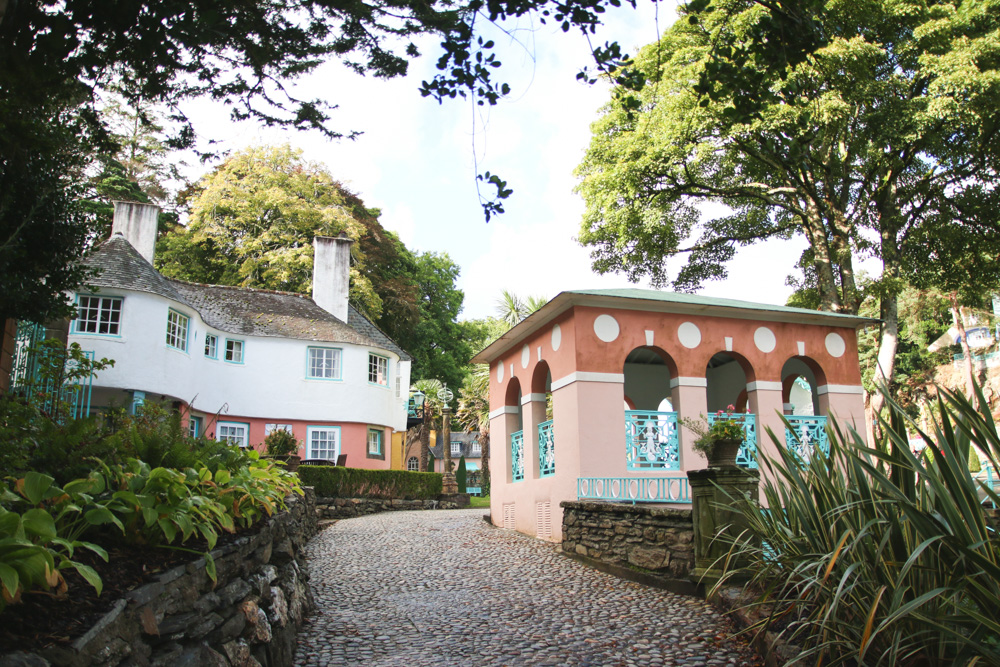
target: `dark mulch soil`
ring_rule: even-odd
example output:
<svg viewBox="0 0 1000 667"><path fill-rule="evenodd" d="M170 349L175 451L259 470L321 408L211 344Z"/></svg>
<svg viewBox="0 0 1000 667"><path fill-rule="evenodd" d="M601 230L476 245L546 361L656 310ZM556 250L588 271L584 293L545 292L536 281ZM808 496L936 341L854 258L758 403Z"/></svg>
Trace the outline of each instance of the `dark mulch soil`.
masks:
<svg viewBox="0 0 1000 667"><path fill-rule="evenodd" d="M7 606L0 614L0 655L17 650L34 651L56 644L67 644L84 633L112 608L115 602L128 592L149 581L152 576L198 558L196 554L175 549L121 545L108 548L109 560L105 562L90 551L76 550L75 559L91 566L97 571L103 582L103 592L99 597L95 590L72 569L62 570L68 585L65 595L58 597L50 593L37 591L24 595L20 603ZM220 535L217 548L254 529L250 528L233 535L227 534ZM184 547L203 552L207 546L202 540L190 540Z"/></svg>

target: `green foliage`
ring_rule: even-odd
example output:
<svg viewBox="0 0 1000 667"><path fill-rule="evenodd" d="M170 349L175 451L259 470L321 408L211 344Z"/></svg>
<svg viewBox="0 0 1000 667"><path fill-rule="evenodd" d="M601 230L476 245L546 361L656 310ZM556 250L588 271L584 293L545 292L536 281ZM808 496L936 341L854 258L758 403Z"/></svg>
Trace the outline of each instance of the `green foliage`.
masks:
<svg viewBox="0 0 1000 667"><path fill-rule="evenodd" d="M264 441L265 451L268 456L287 456L295 454L299 448L299 442L290 431L283 429L277 429L268 435Z"/></svg>
<svg viewBox="0 0 1000 667"><path fill-rule="evenodd" d="M998 501L997 493L970 475L966 457L972 444L996 466L1000 459L1000 438L988 409L977 412L963 395L941 390L940 419L931 433L921 433L934 457L916 457L909 450L907 430L920 431L899 405L889 401L889 417L882 422L882 439L871 448L856 431L845 433L831 422L829 456L817 450L805 466L770 433L781 459L760 458L763 496L769 511L747 497L732 500L747 522L749 533L734 539L730 556L747 564L727 574L745 577L756 600L750 604L766 612L755 630L769 629L805 648L804 661L833 665L921 665L996 664L1000 659L1000 624L992 610L1000 596L1000 541L986 519L982 499Z"/></svg>
<svg viewBox="0 0 1000 667"><path fill-rule="evenodd" d="M459 493L466 493L467 485L467 476L468 474L465 457L461 455L456 473L456 480L458 487Z"/></svg>
<svg viewBox="0 0 1000 667"><path fill-rule="evenodd" d="M703 455L710 456L715 449L716 443L720 441L742 441L745 435L743 422L733 419L735 407L730 404L725 412L721 410L717 411L713 422L709 424L705 416L701 414L700 419L686 418L681 419L683 426L699 436L694 445L694 449Z"/></svg>
<svg viewBox="0 0 1000 667"><path fill-rule="evenodd" d="M430 472L434 474L441 474L439 473L433 473L435 466L435 458L433 453L428 452L427 469Z"/></svg>
<svg viewBox="0 0 1000 667"><path fill-rule="evenodd" d="M397 499L435 499L442 493L442 475L438 473L425 473L391 470L370 470L331 466L301 466L298 471L299 477L304 485L315 487L317 496L324 497Z"/></svg>

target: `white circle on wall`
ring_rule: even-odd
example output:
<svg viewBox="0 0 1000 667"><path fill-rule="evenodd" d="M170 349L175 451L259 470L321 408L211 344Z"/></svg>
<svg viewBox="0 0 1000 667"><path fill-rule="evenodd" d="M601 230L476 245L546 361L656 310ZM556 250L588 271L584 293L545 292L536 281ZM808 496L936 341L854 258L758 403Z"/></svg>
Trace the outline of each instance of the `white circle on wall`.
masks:
<svg viewBox="0 0 1000 667"><path fill-rule="evenodd" d="M602 314L595 319L594 326L595 335L602 341L608 343L613 342L619 336L620 330L619 324L613 316L606 314Z"/></svg>
<svg viewBox="0 0 1000 667"><path fill-rule="evenodd" d="M754 333L754 341L755 345L761 352L768 353L772 352L776 346L776 338L774 333L769 328L761 326L757 328Z"/></svg>
<svg viewBox="0 0 1000 667"><path fill-rule="evenodd" d="M529 347L526 343L522 349L521 358L521 362L522 368L527 368L530 361L530 351Z"/></svg>
<svg viewBox="0 0 1000 667"><path fill-rule="evenodd" d="M846 352L846 345L844 340L838 333L829 333L825 339L825 346L829 354L834 357L840 357Z"/></svg>
<svg viewBox="0 0 1000 667"><path fill-rule="evenodd" d="M497 379L498 383L502 383L504 379L504 366L503 362L498 364L497 371Z"/></svg>
<svg viewBox="0 0 1000 667"><path fill-rule="evenodd" d="M552 329L551 336L551 341L552 349L555 351L559 349L561 342L561 329L559 324L555 324Z"/></svg>
<svg viewBox="0 0 1000 667"><path fill-rule="evenodd" d="M694 322L683 322L678 328L677 333L680 343L685 347L689 349L693 349L699 346L702 338L700 329Z"/></svg>

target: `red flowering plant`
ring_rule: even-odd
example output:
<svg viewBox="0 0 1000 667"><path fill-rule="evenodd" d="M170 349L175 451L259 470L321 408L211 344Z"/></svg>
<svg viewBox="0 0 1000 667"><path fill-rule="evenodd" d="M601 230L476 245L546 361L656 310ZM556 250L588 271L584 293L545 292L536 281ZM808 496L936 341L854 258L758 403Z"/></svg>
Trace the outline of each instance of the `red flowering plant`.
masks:
<svg viewBox="0 0 1000 667"><path fill-rule="evenodd" d="M734 405L730 404L725 411L719 410L711 422L704 415L700 415L700 419L683 418L681 421L684 426L699 436L694 445L694 449L707 457L711 455L717 442L725 440L730 441L734 440L742 441L745 436L743 420L734 416L735 410Z"/></svg>

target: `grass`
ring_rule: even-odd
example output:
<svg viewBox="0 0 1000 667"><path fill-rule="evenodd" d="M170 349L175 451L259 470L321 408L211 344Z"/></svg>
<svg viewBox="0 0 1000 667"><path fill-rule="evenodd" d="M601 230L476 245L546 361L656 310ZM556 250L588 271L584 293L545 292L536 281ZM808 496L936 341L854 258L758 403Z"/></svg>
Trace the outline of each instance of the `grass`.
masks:
<svg viewBox="0 0 1000 667"><path fill-rule="evenodd" d="M470 508L489 508L490 504L490 497L488 496L478 497L480 496L470 496Z"/></svg>

